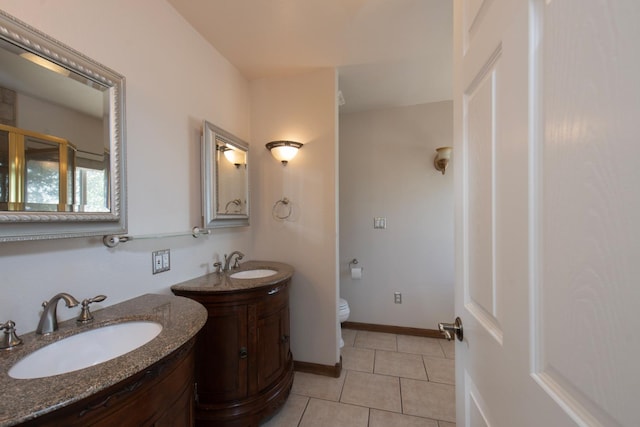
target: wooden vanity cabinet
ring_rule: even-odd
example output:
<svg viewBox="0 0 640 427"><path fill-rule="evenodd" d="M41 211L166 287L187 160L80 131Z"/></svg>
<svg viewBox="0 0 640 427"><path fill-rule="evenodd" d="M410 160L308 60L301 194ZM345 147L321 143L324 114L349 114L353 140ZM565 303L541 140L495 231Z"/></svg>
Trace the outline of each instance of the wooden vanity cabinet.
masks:
<svg viewBox="0 0 640 427"><path fill-rule="evenodd" d="M196 346L196 426L257 427L260 421L272 415L287 400L293 381L293 361L289 345L289 290L290 278L273 285L227 292L212 292L173 290L175 294L193 299L204 305L208 312L208 320L198 336Z"/></svg>
<svg viewBox="0 0 640 427"><path fill-rule="evenodd" d="M192 338L179 349L160 361L141 372L92 396L21 424L19 426L56 427L62 426L69 427L188 427L194 425L194 382L195 339Z"/></svg>

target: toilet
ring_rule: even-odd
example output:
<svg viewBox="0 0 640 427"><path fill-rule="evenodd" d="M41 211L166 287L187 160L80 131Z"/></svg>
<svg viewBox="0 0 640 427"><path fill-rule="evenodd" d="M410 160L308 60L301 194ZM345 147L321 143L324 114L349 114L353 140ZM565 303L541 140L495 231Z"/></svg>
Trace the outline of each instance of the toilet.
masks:
<svg viewBox="0 0 640 427"><path fill-rule="evenodd" d="M341 298L339 300L339 307L338 318L340 323L341 323L345 322L348 318L350 313L350 311L348 303L345 299ZM341 334L340 341L340 348L344 347L344 342Z"/></svg>

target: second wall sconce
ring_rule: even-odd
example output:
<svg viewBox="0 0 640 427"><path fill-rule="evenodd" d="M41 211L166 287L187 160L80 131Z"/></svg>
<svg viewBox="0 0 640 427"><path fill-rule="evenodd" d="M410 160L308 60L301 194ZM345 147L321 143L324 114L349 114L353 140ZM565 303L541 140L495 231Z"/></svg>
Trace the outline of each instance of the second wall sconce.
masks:
<svg viewBox="0 0 640 427"><path fill-rule="evenodd" d="M451 156L452 151L452 147L441 147L436 149L437 154L434 160L435 169L439 171L444 175Z"/></svg>
<svg viewBox="0 0 640 427"><path fill-rule="evenodd" d="M273 141L266 144L266 147L276 159L286 166L288 162L296 156L298 151L303 145L302 143L292 141L281 140L277 141Z"/></svg>

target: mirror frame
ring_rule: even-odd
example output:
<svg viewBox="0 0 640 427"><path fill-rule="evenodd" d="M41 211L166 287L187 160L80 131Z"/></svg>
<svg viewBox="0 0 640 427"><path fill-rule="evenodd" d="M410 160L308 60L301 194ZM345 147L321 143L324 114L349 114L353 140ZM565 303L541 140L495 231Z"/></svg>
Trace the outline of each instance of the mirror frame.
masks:
<svg viewBox="0 0 640 427"><path fill-rule="evenodd" d="M205 120L203 123L203 129L201 162L203 227L207 229L218 228L249 226L250 205L249 178L249 163L248 158L249 144L237 137ZM219 179L218 180L219 167L216 160L217 157L216 140L220 139L227 143L247 153L247 170L245 190L246 198L246 214L219 214L217 207L220 204L218 187Z"/></svg>
<svg viewBox="0 0 640 427"><path fill-rule="evenodd" d="M110 212L96 213L68 212L18 212L4 211L0 212L0 242L13 241L22 241L93 236L127 233L125 157L125 78L121 75L1 10L0 11L0 38L23 49L34 53L106 88L109 94L110 176Z"/></svg>

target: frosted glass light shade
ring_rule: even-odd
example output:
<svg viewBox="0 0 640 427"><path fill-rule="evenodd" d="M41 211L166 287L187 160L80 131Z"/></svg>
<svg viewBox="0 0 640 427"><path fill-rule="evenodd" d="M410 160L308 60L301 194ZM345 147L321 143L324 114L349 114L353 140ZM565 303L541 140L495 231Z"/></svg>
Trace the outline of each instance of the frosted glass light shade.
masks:
<svg viewBox="0 0 640 427"><path fill-rule="evenodd" d="M238 167L241 165L246 163L244 157L244 152L232 149L228 149L224 151L224 155L227 160L231 163Z"/></svg>
<svg viewBox="0 0 640 427"><path fill-rule="evenodd" d="M266 144L266 148L269 149L274 158L275 158L279 161L284 165L285 165L292 159L296 156L298 151L302 146L302 144L298 142L280 140L282 141L273 141Z"/></svg>

